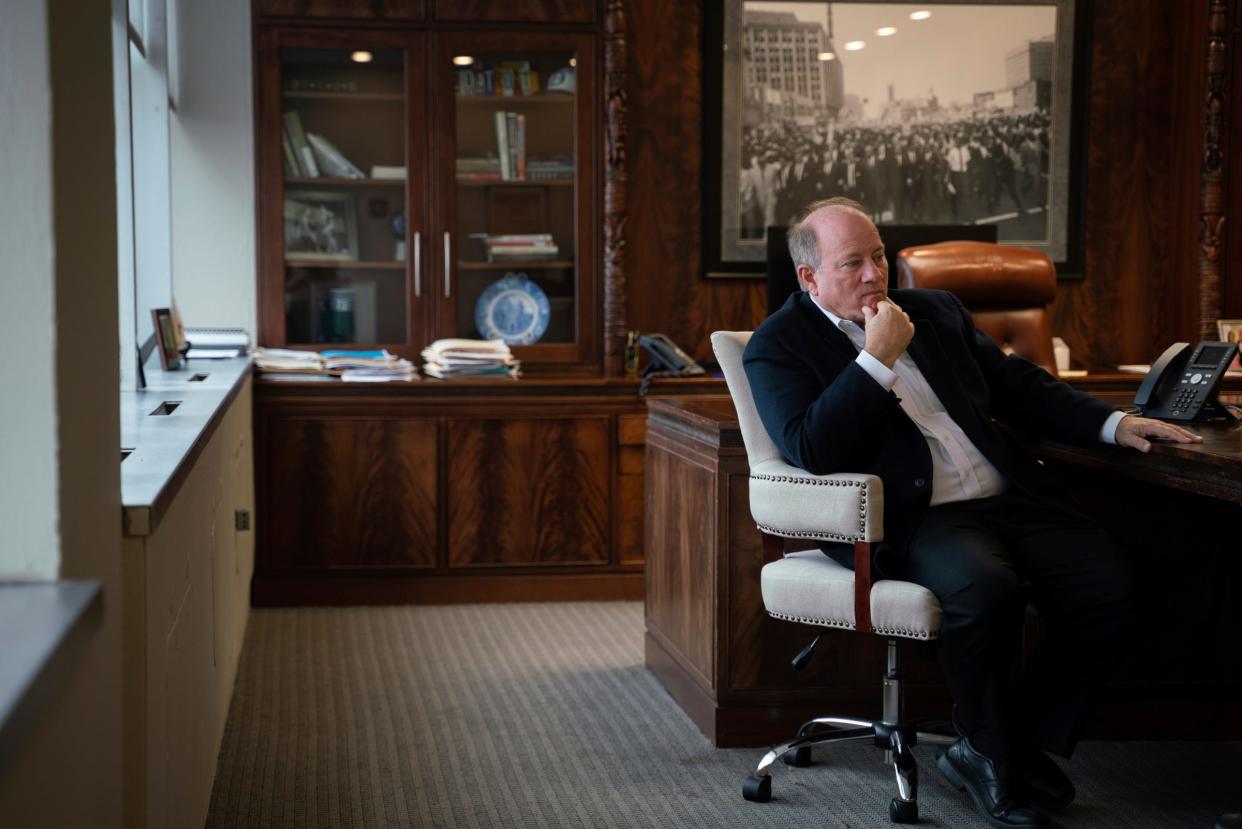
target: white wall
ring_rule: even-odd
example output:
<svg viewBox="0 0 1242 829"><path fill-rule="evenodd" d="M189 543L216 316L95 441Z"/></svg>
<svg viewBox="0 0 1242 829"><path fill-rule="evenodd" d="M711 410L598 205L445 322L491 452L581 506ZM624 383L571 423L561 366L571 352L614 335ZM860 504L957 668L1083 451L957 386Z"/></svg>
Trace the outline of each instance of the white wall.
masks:
<svg viewBox="0 0 1242 829"><path fill-rule="evenodd" d="M0 144L7 152L10 129L19 140L20 158L3 160L5 190L29 218L0 213L0 233L8 233L14 220L32 235L17 246L34 270L18 275L20 290L7 291L0 308L8 328L13 297L36 296L32 321L17 320L18 330L34 332L7 367L6 388L17 391L15 405L30 408L31 390L42 407L34 424L22 423L21 410L5 411L7 431L27 445L48 446L47 428L55 429L54 452L40 451L15 468L4 462L5 476L26 487L54 482L60 533L60 578L101 580L104 587L104 615L87 652L60 693L43 701L42 718L0 777L0 814L5 825L32 827L121 827L121 628L118 320L115 169L111 61L111 9L109 0L20 0L3 5L0 75L32 109L20 111L6 99L0 124ZM42 247L54 239L55 255L50 274L43 253L29 253L32 242ZM33 153L26 130L30 121L50 156ZM55 340L49 337L48 297L54 302ZM43 496L33 498L41 523L48 517ZM32 376L22 362L34 360L44 376ZM15 261L6 237L2 242L5 263ZM54 411L49 409L47 383L54 383ZM5 495L0 509L11 510L11 494ZM34 22L46 19L46 31Z"/></svg>
<svg viewBox="0 0 1242 829"><path fill-rule="evenodd" d="M6 389L0 409L4 427L0 434L0 527L6 528L0 546L0 579L55 579L59 569L56 502L55 327L53 312L53 255L50 136L51 114L48 47L45 8L42 0L23 0L7 5L0 19L0 118L0 179L8 196L0 199L0 346L6 354L23 356L6 361L4 384Z"/></svg>
<svg viewBox="0 0 1242 829"><path fill-rule="evenodd" d="M240 326L256 336L256 265L253 103L250 5L248 0L219 0L209 3L179 0L176 11L176 37L177 110L171 121L172 173L173 292L185 323L192 326Z"/></svg>

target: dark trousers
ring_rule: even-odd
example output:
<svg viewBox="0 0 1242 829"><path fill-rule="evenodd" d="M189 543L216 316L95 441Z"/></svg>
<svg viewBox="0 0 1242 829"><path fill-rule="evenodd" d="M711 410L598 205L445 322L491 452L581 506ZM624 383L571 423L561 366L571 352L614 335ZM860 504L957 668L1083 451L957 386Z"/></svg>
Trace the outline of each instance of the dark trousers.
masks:
<svg viewBox="0 0 1242 829"><path fill-rule="evenodd" d="M1031 744L1067 758L1074 748L1090 693L1105 678L1138 614L1134 571L1102 529L1078 513L1011 492L995 497L932 507L911 537L906 558L889 577L923 584L937 596L944 614L936 650L956 706L957 725L979 751L999 759L1012 757L1015 749ZM1028 601L1048 623L1049 633L1018 677L1014 672Z"/></svg>

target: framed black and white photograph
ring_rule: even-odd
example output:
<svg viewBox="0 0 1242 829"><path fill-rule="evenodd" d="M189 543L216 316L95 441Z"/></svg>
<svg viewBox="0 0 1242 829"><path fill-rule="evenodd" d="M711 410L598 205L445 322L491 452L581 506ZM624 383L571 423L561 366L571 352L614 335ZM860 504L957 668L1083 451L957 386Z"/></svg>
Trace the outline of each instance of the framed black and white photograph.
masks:
<svg viewBox="0 0 1242 829"><path fill-rule="evenodd" d="M291 259L352 261L359 258L358 235L354 197L347 193L299 190L286 193L284 204L284 228L285 256Z"/></svg>
<svg viewBox="0 0 1242 829"><path fill-rule="evenodd" d="M1075 0L1010 0L1006 2L771 2L767 0L724 0L707 6L704 84L704 266L708 277L753 276L764 271L766 227L786 224L805 206L818 199L844 195L864 204L883 233L884 225L995 225L998 242L1038 249L1052 258L1062 276L1081 276L1083 158L1077 147L1084 130L1084 94L1076 91L1075 42L1086 43L1084 15L1075 15Z"/></svg>

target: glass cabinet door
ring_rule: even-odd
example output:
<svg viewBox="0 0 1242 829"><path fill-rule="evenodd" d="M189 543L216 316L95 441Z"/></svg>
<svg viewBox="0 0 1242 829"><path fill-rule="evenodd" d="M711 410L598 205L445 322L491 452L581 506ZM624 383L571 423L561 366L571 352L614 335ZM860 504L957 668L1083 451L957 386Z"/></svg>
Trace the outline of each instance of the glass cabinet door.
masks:
<svg viewBox="0 0 1242 829"><path fill-rule="evenodd" d="M278 47L281 155L283 163L282 209L284 342L289 345L361 344L390 346L404 352L412 348L410 262L416 260L415 276L419 278L420 216L410 216L409 181L419 177L408 165L420 155L407 151L409 118L406 93L410 50L401 42L348 41L336 36L324 46L307 39L288 39Z"/></svg>
<svg viewBox="0 0 1242 829"><path fill-rule="evenodd" d="M506 340L525 362L580 362L593 339L583 318L594 291L583 284L593 281L590 192L581 174L589 131L580 128L582 96L578 63L590 59L589 46L571 35L552 38L511 33L508 37L449 40L436 56L447 85L453 141L441 158L441 177L447 179L440 254L445 265L440 330L450 336Z"/></svg>

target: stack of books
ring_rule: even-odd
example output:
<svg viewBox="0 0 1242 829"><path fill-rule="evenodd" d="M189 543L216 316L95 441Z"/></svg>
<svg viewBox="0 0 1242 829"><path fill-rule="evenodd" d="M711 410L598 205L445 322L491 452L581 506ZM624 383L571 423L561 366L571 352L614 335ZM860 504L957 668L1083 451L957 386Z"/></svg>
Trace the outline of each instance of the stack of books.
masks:
<svg viewBox="0 0 1242 829"><path fill-rule="evenodd" d="M518 262L556 259L559 249L553 238L551 233L534 233L530 234L489 234L484 236L483 240L487 262Z"/></svg>
<svg viewBox="0 0 1242 829"><path fill-rule="evenodd" d="M465 181L502 181L501 164L500 159L496 157L476 158L466 157L456 159L456 171L458 180Z"/></svg>
<svg viewBox="0 0 1242 829"><path fill-rule="evenodd" d="M527 177L531 180L571 180L575 173L573 160L569 158L532 159L527 161Z"/></svg>
<svg viewBox="0 0 1242 829"><path fill-rule="evenodd" d="M424 362L423 371L429 376L441 379L487 376L504 376L516 378L520 373L520 363L512 354L507 344L500 340L444 339L436 341L422 351Z"/></svg>
<svg viewBox="0 0 1242 829"><path fill-rule="evenodd" d="M344 155L335 145L322 135L304 130L299 113L295 110L284 113L284 128L282 138L285 174L289 177L318 177L322 176L357 179L366 177L365 173Z"/></svg>
<svg viewBox="0 0 1242 829"><path fill-rule="evenodd" d="M385 350L329 350L320 352L286 349L260 348L255 351L255 366L262 372L339 376L345 382L379 382L393 380L411 380L418 379L416 367L409 361L398 357Z"/></svg>

